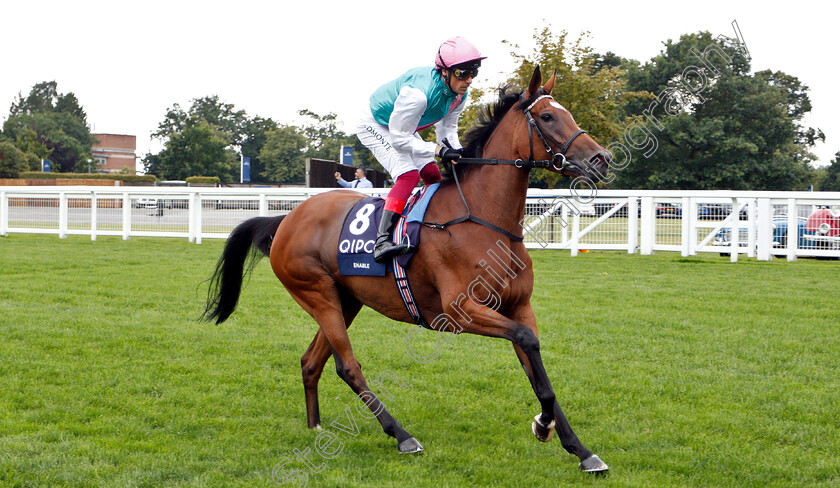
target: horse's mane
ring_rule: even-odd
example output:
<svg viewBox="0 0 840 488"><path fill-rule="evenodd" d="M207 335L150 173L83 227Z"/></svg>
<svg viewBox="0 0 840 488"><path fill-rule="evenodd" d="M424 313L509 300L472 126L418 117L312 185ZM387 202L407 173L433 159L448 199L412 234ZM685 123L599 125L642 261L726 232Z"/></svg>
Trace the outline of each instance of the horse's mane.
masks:
<svg viewBox="0 0 840 488"><path fill-rule="evenodd" d="M542 89L528 99L520 101L523 91L512 89L511 84L498 88L499 97L495 102L484 105L480 110L477 123L466 132L462 140L463 148L463 157L476 158L482 157L481 150L506 114L518 103L519 108L524 109L538 96L544 93ZM453 175L452 171L453 165L450 163L445 165L443 173L444 178L443 183L453 180ZM467 165L454 165L459 179Z"/></svg>

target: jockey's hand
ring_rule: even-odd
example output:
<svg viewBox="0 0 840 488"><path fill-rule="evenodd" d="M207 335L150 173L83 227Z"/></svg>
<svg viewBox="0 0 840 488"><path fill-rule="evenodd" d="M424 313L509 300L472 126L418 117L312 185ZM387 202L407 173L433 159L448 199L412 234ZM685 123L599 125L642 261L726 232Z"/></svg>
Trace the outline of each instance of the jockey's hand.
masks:
<svg viewBox="0 0 840 488"><path fill-rule="evenodd" d="M458 149L445 147L441 147L439 154L440 159L442 163L451 162L456 163L455 159L456 160L462 156L463 149Z"/></svg>

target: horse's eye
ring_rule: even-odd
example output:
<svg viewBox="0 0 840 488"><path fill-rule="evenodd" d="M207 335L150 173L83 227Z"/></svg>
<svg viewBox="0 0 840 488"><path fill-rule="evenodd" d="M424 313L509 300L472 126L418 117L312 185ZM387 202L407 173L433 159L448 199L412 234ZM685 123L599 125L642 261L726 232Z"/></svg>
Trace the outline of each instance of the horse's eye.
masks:
<svg viewBox="0 0 840 488"><path fill-rule="evenodd" d="M552 119L553 118L551 114L549 113L544 113L540 115L540 117L541 119L546 122L550 122Z"/></svg>

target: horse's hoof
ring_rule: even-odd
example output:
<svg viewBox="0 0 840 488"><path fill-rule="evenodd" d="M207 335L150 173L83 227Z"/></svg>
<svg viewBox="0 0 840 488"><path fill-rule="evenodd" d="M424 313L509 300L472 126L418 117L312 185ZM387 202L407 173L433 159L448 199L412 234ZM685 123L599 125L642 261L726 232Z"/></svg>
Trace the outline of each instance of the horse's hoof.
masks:
<svg viewBox="0 0 840 488"><path fill-rule="evenodd" d="M534 418L532 425L532 431L537 439L542 442L546 442L552 438L554 433L554 428L555 422L553 421L546 426L542 425L539 421L540 414L537 414Z"/></svg>
<svg viewBox="0 0 840 488"><path fill-rule="evenodd" d="M411 437L399 443L398 447L400 454L413 453L418 453L424 450L423 446L413 437Z"/></svg>
<svg viewBox="0 0 840 488"><path fill-rule="evenodd" d="M532 431L535 436L539 441L543 442L547 442L553 437L554 433L554 429L550 428L546 428L534 421L532 424Z"/></svg>
<svg viewBox="0 0 840 488"><path fill-rule="evenodd" d="M310 428L313 430L318 431L322 431L322 428L320 424L316 424L316 425Z"/></svg>
<svg viewBox="0 0 840 488"><path fill-rule="evenodd" d="M593 455L586 459L580 462L579 466L581 470L585 472L592 473L599 473L608 471L609 467L596 455Z"/></svg>

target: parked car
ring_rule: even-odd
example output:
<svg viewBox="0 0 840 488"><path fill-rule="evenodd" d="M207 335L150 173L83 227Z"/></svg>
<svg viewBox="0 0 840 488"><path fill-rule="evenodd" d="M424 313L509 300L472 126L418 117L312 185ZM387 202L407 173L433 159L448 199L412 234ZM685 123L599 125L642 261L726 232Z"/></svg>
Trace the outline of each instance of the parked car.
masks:
<svg viewBox="0 0 840 488"><path fill-rule="evenodd" d="M215 209L233 209L256 210L259 208L259 201L250 199L238 199L234 200L215 200Z"/></svg>
<svg viewBox="0 0 840 488"><path fill-rule="evenodd" d="M142 197L134 200L134 208L150 208L154 209L159 207L159 202L157 198Z"/></svg>
<svg viewBox="0 0 840 488"><path fill-rule="evenodd" d="M682 209L680 204L663 203L659 203L656 208L656 216L663 218L677 218L681 217Z"/></svg>
<svg viewBox="0 0 840 488"><path fill-rule="evenodd" d="M185 198L178 198L174 199L160 199L159 201L161 206L168 209L179 208L184 209L188 208L188 200Z"/></svg>
<svg viewBox="0 0 840 488"><path fill-rule="evenodd" d="M835 250L840 249L840 208L829 209L822 208L815 211L807 218L797 217L798 227L798 236L797 249L819 249ZM786 216L778 216L773 219L773 247L778 248L786 248L788 236L788 221ZM715 237L711 245L720 246L730 246L730 228L723 228ZM741 228L739 232L739 246L747 246L747 229Z"/></svg>
<svg viewBox="0 0 840 488"><path fill-rule="evenodd" d="M616 203L595 203L593 206L595 215L599 217L606 213L618 204ZM628 213L627 204L625 204L613 214L612 213L612 217L627 217ZM641 218L641 205L637 205L637 216Z"/></svg>
<svg viewBox="0 0 840 488"><path fill-rule="evenodd" d="M697 213L698 219L709 219L713 218L712 215L712 209L707 205L698 205L697 209Z"/></svg>
<svg viewBox="0 0 840 488"><path fill-rule="evenodd" d="M808 218L803 236L809 248L826 249L840 249L840 208L821 208L812 213Z"/></svg>
<svg viewBox="0 0 840 488"><path fill-rule="evenodd" d="M724 220L733 210L732 204L708 203L710 204L704 204L698 205L698 219L719 220ZM748 220L748 213L746 207L739 212L739 220Z"/></svg>

